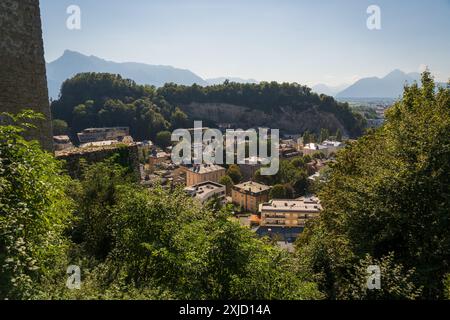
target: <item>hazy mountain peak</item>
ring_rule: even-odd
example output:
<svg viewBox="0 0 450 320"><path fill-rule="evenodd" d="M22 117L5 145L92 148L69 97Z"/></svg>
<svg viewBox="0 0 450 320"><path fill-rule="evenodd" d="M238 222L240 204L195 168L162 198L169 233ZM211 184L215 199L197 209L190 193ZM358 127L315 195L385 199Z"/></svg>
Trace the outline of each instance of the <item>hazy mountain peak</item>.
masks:
<svg viewBox="0 0 450 320"><path fill-rule="evenodd" d="M397 98L402 95L405 84L410 84L420 79L420 74L414 73L407 74L399 69L395 69L382 78L374 77L370 77L361 79L349 87L338 94L337 97L342 98Z"/></svg>
<svg viewBox="0 0 450 320"><path fill-rule="evenodd" d="M406 73L399 69L395 69L389 73L384 77L387 78L385 77L395 76L402 76L406 75Z"/></svg>
<svg viewBox="0 0 450 320"><path fill-rule="evenodd" d="M92 55L88 56L78 52L70 50L65 50L62 56L52 62L47 64L47 73L49 92L50 97L54 99L58 97L60 88L63 82L68 79L79 73L86 72L104 72L118 74L125 78L129 78L135 81L139 84L144 84L153 85L158 87L170 82L185 85L191 85L195 83L199 85L208 85L208 83L199 76L188 70L180 69L170 66L152 65L141 63L120 63L106 60Z"/></svg>
<svg viewBox="0 0 450 320"><path fill-rule="evenodd" d="M386 75L386 76L381 79L383 79L387 80L392 79L407 79L408 77L408 75L404 72L398 69L396 69L394 70Z"/></svg>
<svg viewBox="0 0 450 320"><path fill-rule="evenodd" d="M72 59L81 59L98 58L93 56L88 56L78 52L66 49L63 53L62 56L53 61L54 62L59 60Z"/></svg>
<svg viewBox="0 0 450 320"><path fill-rule="evenodd" d="M63 54L62 56L64 57L65 56L73 56L71 55L84 56L80 53L75 51L69 50L71 49L66 49Z"/></svg>

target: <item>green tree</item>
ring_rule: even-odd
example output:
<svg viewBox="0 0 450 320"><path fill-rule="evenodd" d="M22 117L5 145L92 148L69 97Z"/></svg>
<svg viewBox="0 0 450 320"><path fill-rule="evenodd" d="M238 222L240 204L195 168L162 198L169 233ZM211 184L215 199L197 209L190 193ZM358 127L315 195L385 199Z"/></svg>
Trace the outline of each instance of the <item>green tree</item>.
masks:
<svg viewBox="0 0 450 320"><path fill-rule="evenodd" d="M234 185L234 183L230 176L226 175L227 176L223 176L219 181L219 183L227 187L226 188L227 195L230 195L231 193L231 191Z"/></svg>
<svg viewBox="0 0 450 320"><path fill-rule="evenodd" d="M188 124L188 119L187 115L181 110L182 109L176 108L175 112L172 113L171 118L171 122L170 120L173 129L185 128Z"/></svg>
<svg viewBox="0 0 450 320"><path fill-rule="evenodd" d="M2 116L11 119L11 125L0 125L0 299L28 299L37 298L46 292L45 284L64 283L65 271L67 267L67 252L68 242L64 236L65 230L70 226L71 218L72 203L66 195L65 191L69 184L70 179L62 173L62 169L50 154L42 151L38 143L25 141L22 136L25 130L31 127L30 123L38 116L29 110L16 115L1 114Z"/></svg>
<svg viewBox="0 0 450 320"><path fill-rule="evenodd" d="M343 139L342 132L340 129L337 129L336 136L336 140L340 142L342 142Z"/></svg>
<svg viewBox="0 0 450 320"><path fill-rule="evenodd" d="M156 136L156 141L155 141L158 146L164 149L168 147L172 144L171 141L171 133L167 131L160 131Z"/></svg>
<svg viewBox="0 0 450 320"><path fill-rule="evenodd" d="M441 280L449 273L450 249L450 231L448 221L448 209L450 205L450 134L450 87L437 89L428 71L422 74L422 87L415 85L406 88L402 99L389 109L385 125L352 144L337 156L337 163L333 165L328 181L323 187L320 196L324 208L319 223L301 237L298 249L302 258L318 277L322 288L333 298L339 295L339 284L351 281L350 274L356 264L368 254L377 261L393 253L392 264L402 266L407 270L414 270L414 275L408 278L415 288L423 288L420 298L440 298L444 296L444 286ZM414 297L408 293L404 298ZM388 293L394 289L386 288Z"/></svg>
<svg viewBox="0 0 450 320"><path fill-rule="evenodd" d="M129 183L133 179L127 175L127 169L116 163L115 157L102 162L85 167L82 179L79 184L78 188L74 187L70 193L71 197L76 201L77 205L76 215L77 221L73 229L72 238L76 243L80 243L83 247L87 254L99 259L105 259L111 250L113 241L112 227L113 219L113 213L112 208L116 204L119 190L121 185Z"/></svg>
<svg viewBox="0 0 450 320"><path fill-rule="evenodd" d="M108 288L116 283L116 277L109 277L110 274L123 275L121 286L127 291L164 292L176 299L262 299L266 298L279 299L317 299L322 297L315 284L303 279L298 271L291 267L295 265L292 257L283 251L256 238L252 232L229 219L230 213L226 207L218 211L210 211L200 207L180 189L168 191L158 187L149 190L123 185L113 208L114 223L112 224L114 239L114 247L95 281L99 281ZM272 270L263 281L251 269L257 267L262 271Z"/></svg>
<svg viewBox="0 0 450 320"><path fill-rule="evenodd" d="M314 153L312 157L314 158L312 159L325 159L327 158L325 154L322 152L317 152L315 153Z"/></svg>
<svg viewBox="0 0 450 320"><path fill-rule="evenodd" d="M378 260L374 259L369 255L360 260L356 266L351 277L346 278L347 283L342 283L338 292L338 299L365 300L387 299L389 300L408 299L413 300L419 298L422 293L422 288L418 288L414 283L413 277L415 273L415 269L407 270L400 264L396 264L395 254L391 253ZM368 268L371 266L377 266L380 270L380 289L368 289Z"/></svg>
<svg viewBox="0 0 450 320"><path fill-rule="evenodd" d="M53 118L66 121L72 131L77 132L89 127L109 126L107 127L124 126L129 127L132 136L138 140L153 140L158 132L170 129L171 116L174 115L177 121L181 119L182 114L157 93L154 87L137 85L133 80L124 79L119 75L96 73L81 73L67 80L63 84L60 98L51 104Z"/></svg>
<svg viewBox="0 0 450 320"><path fill-rule="evenodd" d="M292 185L295 191L297 197L300 196L304 196L308 193L310 185L308 178L308 176L305 170L304 170L297 172L293 180Z"/></svg>
<svg viewBox="0 0 450 320"><path fill-rule="evenodd" d="M329 135L329 131L330 130L322 128L324 129L321 129L319 140L318 142L321 143L329 138L330 134Z"/></svg>
<svg viewBox="0 0 450 320"><path fill-rule="evenodd" d="M268 114L276 113L281 111L281 106L290 106L294 112L303 112L316 109L325 112L333 114L343 125L348 132L352 135L360 135L363 131L364 125L362 117L357 114L354 114L347 103L339 103L331 97L324 96L320 96L312 92L310 88L295 83L291 83L262 82L258 84L245 84L230 82L219 85L201 87L197 85L190 86L180 85L169 83L158 89L158 94L160 95L172 105L188 105L194 102L199 103L225 103L235 105L246 106L249 110L262 111ZM247 115L243 115L242 120L248 122L250 126L256 126L260 125ZM313 125L306 123L307 129L312 130L316 129Z"/></svg>
<svg viewBox="0 0 450 320"><path fill-rule="evenodd" d="M287 197L287 192L285 186L281 184L276 184L278 185L273 186L270 192L270 193L269 197L272 199L286 199Z"/></svg>
<svg viewBox="0 0 450 320"><path fill-rule="evenodd" d="M444 279L443 281L444 287L444 295L445 299L450 300L450 274L447 274Z"/></svg>
<svg viewBox="0 0 450 320"><path fill-rule="evenodd" d="M240 169L238 165L234 164L230 166L227 171L227 175L231 178L234 184L236 184L240 183L243 177Z"/></svg>
<svg viewBox="0 0 450 320"><path fill-rule="evenodd" d="M310 135L309 131L305 131L305 133L303 135L303 144L305 145L310 143L314 141L312 141L311 133Z"/></svg>
<svg viewBox="0 0 450 320"><path fill-rule="evenodd" d="M305 169L306 168L306 164L305 159L304 157L298 157L292 160L291 159L291 163L294 167L299 168Z"/></svg>
<svg viewBox="0 0 450 320"><path fill-rule="evenodd" d="M68 133L68 125L64 120L56 119L54 120L53 121L53 135L57 136L60 135L67 135Z"/></svg>

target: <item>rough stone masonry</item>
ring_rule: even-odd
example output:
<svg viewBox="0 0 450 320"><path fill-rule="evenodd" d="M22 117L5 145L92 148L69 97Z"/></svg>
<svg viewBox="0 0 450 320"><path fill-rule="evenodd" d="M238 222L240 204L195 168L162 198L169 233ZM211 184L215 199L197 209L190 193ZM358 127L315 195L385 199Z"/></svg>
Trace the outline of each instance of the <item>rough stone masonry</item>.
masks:
<svg viewBox="0 0 450 320"><path fill-rule="evenodd" d="M42 34L39 0L0 0L0 112L7 112L16 113L24 109L31 109L44 115L46 120L37 122L37 129L30 132L29 137L40 141L43 147L49 151L53 150L52 141L52 127L47 85Z"/></svg>

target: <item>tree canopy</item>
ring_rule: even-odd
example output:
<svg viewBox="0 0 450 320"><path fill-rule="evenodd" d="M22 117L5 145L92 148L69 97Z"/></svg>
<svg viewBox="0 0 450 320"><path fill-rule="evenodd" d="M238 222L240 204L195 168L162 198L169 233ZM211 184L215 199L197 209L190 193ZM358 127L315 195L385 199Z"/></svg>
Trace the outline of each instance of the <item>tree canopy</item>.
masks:
<svg viewBox="0 0 450 320"><path fill-rule="evenodd" d="M224 103L229 103L247 107L251 110L260 110L270 114L276 113L286 106L297 112L313 109L333 114L345 128L348 133L353 136L358 136L363 133L364 125L362 117L358 114L353 113L347 104L340 103L329 97L312 93L308 87L287 83L279 84L275 82L256 84L225 83L221 85L202 87L197 85L183 86L168 84L161 88L157 89L151 86L138 85L130 79L124 79L119 75L104 73L81 73L65 81L62 86L60 98L51 104L53 118L65 121L74 133L90 127L121 126L130 126L132 136L139 140L155 138L157 133L161 131L193 126L188 124L194 120L204 120L206 125L211 122L207 119L190 119L179 107L193 102ZM257 126L263 124L253 123Z"/></svg>
<svg viewBox="0 0 450 320"><path fill-rule="evenodd" d="M170 129L172 121L175 128L185 125L187 117L181 110L174 107L165 101L156 91L155 87L137 85L133 80L124 79L119 75L96 73L81 73L65 81L62 86L60 99L52 102L52 110L53 118L65 121L74 132L78 132L84 129L92 127L104 127L125 126L129 127L133 137L140 140L154 139L158 132Z"/></svg>
<svg viewBox="0 0 450 320"><path fill-rule="evenodd" d="M302 275L292 255L267 241L259 239L250 229L243 227L231 217L230 207L212 210L201 206L185 193L183 189L166 190L159 186L149 190L136 183L113 157L105 162L82 166L83 173L78 180L72 180L64 174L59 163L49 154L41 150L37 142L27 142L21 136L24 129L17 124L0 127L0 299L321 299L324 295L318 291L316 284ZM80 266L82 274L81 290L69 290L66 286L68 265ZM26 114L11 117L20 121ZM26 121L22 127L28 128Z"/></svg>
<svg viewBox="0 0 450 320"><path fill-rule="evenodd" d="M425 72L422 77L422 88L416 84L405 88L403 99L388 110L386 123L383 127L370 133L352 144L337 156L337 162L332 168L328 183L323 188L320 194L324 210L319 221L300 237L298 250L304 262L320 280L321 287L331 298L355 298L345 290L359 271L356 267L363 259L386 261L391 267L405 270L397 276L408 284L406 292L386 288L378 298L411 298L419 296L425 298L442 298L444 278L450 271L450 174L450 88L440 88L436 93L434 82L429 73ZM386 268L381 273L386 277L391 271Z"/></svg>
<svg viewBox="0 0 450 320"><path fill-rule="evenodd" d="M10 125L0 126L0 299L28 299L39 296L52 285L63 280L67 266L67 249L69 242L63 233L70 225L73 203L66 193L69 180L62 172L62 167L51 155L41 150L38 142L27 142L21 136L31 126L29 122L37 117L30 111L26 111L17 115L6 115L12 120Z"/></svg>

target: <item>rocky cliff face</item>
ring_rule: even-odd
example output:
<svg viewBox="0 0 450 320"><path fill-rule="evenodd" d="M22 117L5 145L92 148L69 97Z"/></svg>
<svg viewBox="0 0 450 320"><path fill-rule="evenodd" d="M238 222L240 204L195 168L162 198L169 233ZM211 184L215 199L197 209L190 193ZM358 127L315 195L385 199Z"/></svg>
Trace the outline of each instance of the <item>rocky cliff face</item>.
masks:
<svg viewBox="0 0 450 320"><path fill-rule="evenodd" d="M262 111L234 105L215 103L192 103L188 105L182 106L182 110L193 120L206 120L216 123L231 123L236 126L243 129L260 126L275 129L280 129L281 132L288 133L301 133L307 130L314 133L322 128L327 128L332 132L336 132L338 128L345 133L345 128L333 114L321 111L316 108L311 108L305 111L301 112L296 111L289 107L281 108L280 112L268 114Z"/></svg>
<svg viewBox="0 0 450 320"><path fill-rule="evenodd" d="M51 117L48 96L40 15L39 0L0 0L0 112L7 112L16 113L24 109L31 109L44 115L47 120L37 122L37 129L30 133L30 138L39 140L46 150L53 150L52 139Z"/></svg>

